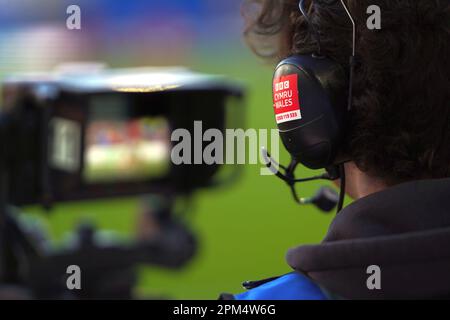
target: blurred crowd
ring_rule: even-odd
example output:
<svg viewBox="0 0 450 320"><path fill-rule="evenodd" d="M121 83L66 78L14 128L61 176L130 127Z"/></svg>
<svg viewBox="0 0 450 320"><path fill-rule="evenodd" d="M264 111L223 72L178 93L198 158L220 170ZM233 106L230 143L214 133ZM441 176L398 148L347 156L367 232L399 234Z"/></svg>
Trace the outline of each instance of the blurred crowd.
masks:
<svg viewBox="0 0 450 320"><path fill-rule="evenodd" d="M11 72L31 70L46 70L64 61L104 61L112 65L125 66L182 64L199 50L207 48L218 48L215 44L222 46L235 43L242 24L239 14L240 0L117 0L113 1L103 0L0 0L0 77ZM81 30L70 30L66 29L67 7L74 4L81 8Z"/></svg>

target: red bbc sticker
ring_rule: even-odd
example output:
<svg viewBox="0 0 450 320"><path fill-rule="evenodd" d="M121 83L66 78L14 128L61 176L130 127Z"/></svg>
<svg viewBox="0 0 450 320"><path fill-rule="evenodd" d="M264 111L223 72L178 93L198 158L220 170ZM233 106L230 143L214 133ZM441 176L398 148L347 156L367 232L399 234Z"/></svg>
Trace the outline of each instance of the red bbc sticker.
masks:
<svg viewBox="0 0 450 320"><path fill-rule="evenodd" d="M291 74L274 79L273 86L273 105L277 124L295 120L301 119L300 104L299 100L298 85L298 74Z"/></svg>

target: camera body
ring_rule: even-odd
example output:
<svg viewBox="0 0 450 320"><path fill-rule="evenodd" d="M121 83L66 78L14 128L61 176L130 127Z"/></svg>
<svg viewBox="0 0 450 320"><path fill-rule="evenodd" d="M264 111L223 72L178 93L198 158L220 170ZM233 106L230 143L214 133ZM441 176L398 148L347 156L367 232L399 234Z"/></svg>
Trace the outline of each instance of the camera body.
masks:
<svg viewBox="0 0 450 320"><path fill-rule="evenodd" d="M171 161L171 132L182 127L194 135L194 121L201 121L204 129L212 128L223 130L227 127L229 101L240 101L243 97L243 89L239 85L219 77L200 74L179 68L139 68L141 69L106 70L94 72L65 72L14 76L7 78L3 85L3 104L0 114L2 118L0 141L3 150L2 161L7 174L8 202L15 205L43 204L50 205L55 202L90 199L160 192L188 194L197 188L211 186L220 164L175 164Z"/></svg>

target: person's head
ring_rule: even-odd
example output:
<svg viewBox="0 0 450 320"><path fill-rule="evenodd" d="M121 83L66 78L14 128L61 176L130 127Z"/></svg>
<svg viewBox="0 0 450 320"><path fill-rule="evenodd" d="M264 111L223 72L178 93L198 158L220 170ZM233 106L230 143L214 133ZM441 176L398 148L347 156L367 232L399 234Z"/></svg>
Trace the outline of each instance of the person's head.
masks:
<svg viewBox="0 0 450 320"><path fill-rule="evenodd" d="M345 151L354 162L347 166L350 195L357 197L370 193L356 190L358 184L368 183L376 186L373 191L402 182L420 179L450 177L450 0L345 0L346 4L355 20L357 32L356 47L357 63L354 76L352 111ZM299 0L247 0L243 10L248 23L246 33L249 44L257 54L275 62L292 54L308 54L317 51L316 38L298 8ZM352 26L340 1L320 0L306 0L310 20L319 32L323 53L338 62L347 70L352 48ZM368 9L372 4L381 8L381 30L371 30L367 27Z"/></svg>

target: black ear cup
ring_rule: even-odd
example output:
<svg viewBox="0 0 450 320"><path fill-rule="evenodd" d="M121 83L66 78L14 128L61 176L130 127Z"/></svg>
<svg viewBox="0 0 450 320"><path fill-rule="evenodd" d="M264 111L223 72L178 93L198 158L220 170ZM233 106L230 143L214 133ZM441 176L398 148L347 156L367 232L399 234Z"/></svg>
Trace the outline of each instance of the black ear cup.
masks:
<svg viewBox="0 0 450 320"><path fill-rule="evenodd" d="M326 168L335 164L339 153L342 149L347 119L347 108L348 76L340 65L328 58L311 55L296 55L287 58L279 63L275 71L273 79L273 104L277 124L283 144L293 158L307 167L314 169Z"/></svg>

